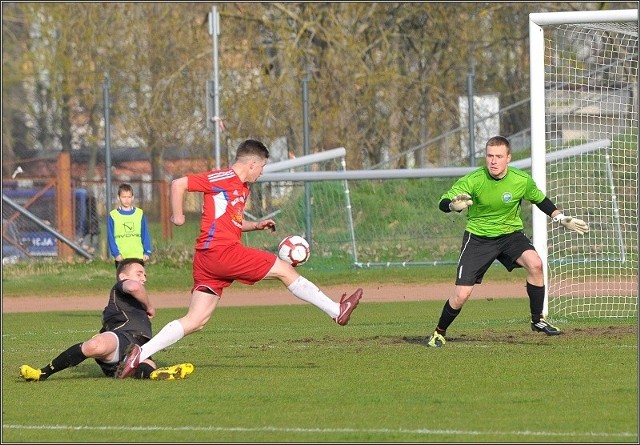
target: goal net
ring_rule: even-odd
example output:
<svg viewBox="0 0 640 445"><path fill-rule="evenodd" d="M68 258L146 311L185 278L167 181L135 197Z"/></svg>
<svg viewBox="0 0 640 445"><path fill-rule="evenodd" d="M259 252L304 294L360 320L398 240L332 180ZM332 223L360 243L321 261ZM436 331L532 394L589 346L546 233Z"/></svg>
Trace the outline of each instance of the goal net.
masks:
<svg viewBox="0 0 640 445"><path fill-rule="evenodd" d="M300 235L310 243L312 264L318 264L317 258L330 258L333 263L343 261L348 264L355 253L355 236L350 203L349 186L346 180L337 180L317 182L306 182L299 180L274 180L274 175L280 174L296 176L305 172L342 172L346 171L345 148L337 148L331 150L265 165L264 174L252 187L250 200L245 208L245 218L248 222L271 218L276 221L277 228L275 234L268 231L258 231L244 232L243 237L246 245L276 253L279 242L287 235Z"/></svg>
<svg viewBox="0 0 640 445"><path fill-rule="evenodd" d="M637 317L638 281L638 48L638 10L530 14L532 173L537 183L565 214L583 219L588 222L591 231L583 236L565 230L537 209L533 210L533 237L536 248L543 258L547 288L545 313L552 317ZM549 157L561 149L589 146L589 150L576 150L574 155L549 162Z"/></svg>

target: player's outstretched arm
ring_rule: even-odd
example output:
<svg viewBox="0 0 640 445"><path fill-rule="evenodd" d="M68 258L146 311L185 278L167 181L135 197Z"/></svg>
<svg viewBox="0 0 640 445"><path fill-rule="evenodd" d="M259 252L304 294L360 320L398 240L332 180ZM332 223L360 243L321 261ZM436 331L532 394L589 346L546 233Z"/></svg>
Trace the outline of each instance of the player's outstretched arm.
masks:
<svg viewBox="0 0 640 445"><path fill-rule="evenodd" d="M566 216L562 213L560 213L553 217L554 222L559 222L568 230L576 232L580 235L589 232L589 228L587 223L580 219L574 217Z"/></svg>

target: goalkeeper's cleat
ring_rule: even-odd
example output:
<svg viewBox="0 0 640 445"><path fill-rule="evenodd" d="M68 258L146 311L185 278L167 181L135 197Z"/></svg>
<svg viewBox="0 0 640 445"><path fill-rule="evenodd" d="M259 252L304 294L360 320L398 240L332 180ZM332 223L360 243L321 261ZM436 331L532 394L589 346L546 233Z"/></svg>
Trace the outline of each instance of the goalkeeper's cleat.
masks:
<svg viewBox="0 0 640 445"><path fill-rule="evenodd" d="M542 332L549 336L557 335L562 334L560 330L552 325L542 318L541 318L539 322L531 322L531 330L535 332Z"/></svg>
<svg viewBox="0 0 640 445"><path fill-rule="evenodd" d="M43 373L40 369L33 368L28 365L21 365L20 368L20 375L24 380L29 381L40 381Z"/></svg>
<svg viewBox="0 0 640 445"><path fill-rule="evenodd" d="M194 369L194 365L190 363L184 363L180 364L167 367L158 368L151 373L149 378L152 380L170 380L183 379L187 376L192 373Z"/></svg>
<svg viewBox="0 0 640 445"><path fill-rule="evenodd" d="M434 331L434 332L427 340L427 346L430 347L441 347L445 345L446 343L445 337L436 331Z"/></svg>
<svg viewBox="0 0 640 445"><path fill-rule="evenodd" d="M140 361L141 349L139 345L135 344L131 344L128 348L126 352L127 354L116 370L115 377L118 378L123 379L133 374L138 366Z"/></svg>

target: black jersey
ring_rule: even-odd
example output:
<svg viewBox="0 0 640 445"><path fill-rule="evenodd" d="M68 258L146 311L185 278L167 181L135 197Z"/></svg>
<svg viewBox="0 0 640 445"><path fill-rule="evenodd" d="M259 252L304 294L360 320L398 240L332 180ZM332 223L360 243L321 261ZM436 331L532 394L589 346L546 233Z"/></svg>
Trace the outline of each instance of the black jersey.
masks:
<svg viewBox="0 0 640 445"><path fill-rule="evenodd" d="M133 296L123 290L123 283L127 281L126 279L115 284L111 290L108 304L103 311L103 327L100 332L111 331L124 331L132 333L135 336L141 336L150 340L152 336L151 322L147 314L144 305Z"/></svg>

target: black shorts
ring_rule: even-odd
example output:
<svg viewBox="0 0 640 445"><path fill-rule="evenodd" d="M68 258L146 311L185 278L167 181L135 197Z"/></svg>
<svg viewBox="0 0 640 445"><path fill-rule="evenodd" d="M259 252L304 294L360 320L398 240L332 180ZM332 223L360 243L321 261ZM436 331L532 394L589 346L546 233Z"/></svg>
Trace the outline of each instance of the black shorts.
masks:
<svg viewBox="0 0 640 445"><path fill-rule="evenodd" d="M521 266L515 262L526 250L535 250L534 246L524 233L520 231L498 237L491 238L478 236L465 231L461 248L456 275L455 284L470 286L481 283L484 275L496 259L510 272L514 269Z"/></svg>
<svg viewBox="0 0 640 445"><path fill-rule="evenodd" d="M95 358L96 363L100 366L104 374L109 377L114 377L119 363L123 360L126 355L126 351L129 345L134 344L142 345L149 341L149 338L126 331L120 331L116 330L107 332L111 332L117 336L119 341L118 360L116 363L106 363Z"/></svg>

